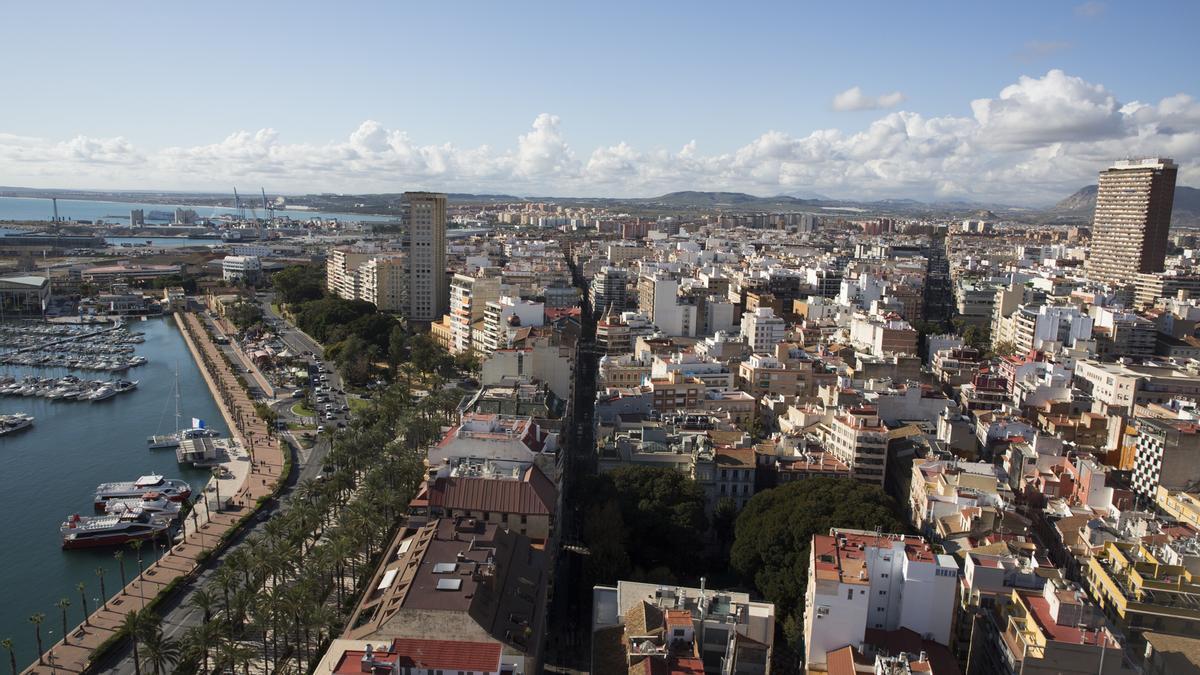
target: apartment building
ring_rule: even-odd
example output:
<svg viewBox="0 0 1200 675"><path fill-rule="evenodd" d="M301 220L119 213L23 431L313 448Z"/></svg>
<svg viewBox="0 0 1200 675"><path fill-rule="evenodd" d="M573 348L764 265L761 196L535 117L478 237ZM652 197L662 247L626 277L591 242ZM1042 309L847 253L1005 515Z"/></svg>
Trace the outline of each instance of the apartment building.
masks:
<svg viewBox="0 0 1200 675"><path fill-rule="evenodd" d="M698 314L696 305L681 304L679 296L679 281L669 273L661 270L655 270L638 278L638 290L639 311L667 336L695 336L698 325Z"/></svg>
<svg viewBox="0 0 1200 675"><path fill-rule="evenodd" d="M651 673L768 675L775 637L775 604L752 601L746 593L677 586L645 584L621 580L614 586L595 586L593 590L592 641L592 673Z"/></svg>
<svg viewBox="0 0 1200 675"><path fill-rule="evenodd" d="M1136 431L1136 451L1132 483L1133 491L1148 502L1153 502L1160 487L1170 490L1194 489L1200 485L1200 425L1194 420L1186 420L1147 417L1134 420Z"/></svg>
<svg viewBox="0 0 1200 675"><path fill-rule="evenodd" d="M1089 592L1108 620L1129 639L1131 649L1138 651L1144 644L1144 633L1152 632L1194 636L1200 634L1200 582L1194 572L1194 564L1167 564L1162 548L1138 542L1108 541L1100 551L1088 558L1084 578ZM1194 554L1188 557L1195 560Z"/></svg>
<svg viewBox="0 0 1200 675"><path fill-rule="evenodd" d="M1104 618L1079 590L1061 581L1046 581L1040 590L1012 589L1008 596L983 613L983 620L975 627L984 633L977 638L978 649L972 648L970 673L998 673L1004 675L1132 675L1136 672L1127 666L1123 647L1105 625Z"/></svg>
<svg viewBox="0 0 1200 675"><path fill-rule="evenodd" d="M404 196L405 220L407 227L407 246L409 279L408 288L409 305L406 314L410 320L421 322L435 322L447 312L449 295L446 274L446 195L423 192L405 192Z"/></svg>
<svg viewBox="0 0 1200 675"><path fill-rule="evenodd" d="M1093 307L1091 311L1094 319L1092 335L1096 342L1096 352L1099 359L1104 360L1128 358L1138 361L1154 356L1157 344L1157 327L1153 321L1131 312L1101 307Z"/></svg>
<svg viewBox="0 0 1200 675"><path fill-rule="evenodd" d="M355 300L360 299L360 292L358 268L378 253L357 252L346 249L333 249L329 253L326 263L326 285L329 292L345 300Z"/></svg>
<svg viewBox="0 0 1200 675"><path fill-rule="evenodd" d="M1128 287L1133 284L1136 274L1162 271L1166 253L1178 167L1172 160L1161 158L1116 161L1112 167L1100 173L1090 251L1084 270L1090 279L1116 287Z"/></svg>
<svg viewBox="0 0 1200 675"><path fill-rule="evenodd" d="M487 302L484 307L483 331L477 340L473 338L473 347L475 352L482 355L490 354L495 351L509 346L509 336L519 328L542 326L545 322L545 310L544 303L502 295L497 300Z"/></svg>
<svg viewBox="0 0 1200 675"><path fill-rule="evenodd" d="M593 589L592 648L590 672L596 675L626 675L633 672L726 675L770 675L775 628L775 610L771 603L752 601L747 593L644 583L621 580L615 587L597 586Z"/></svg>
<svg viewBox="0 0 1200 675"><path fill-rule="evenodd" d="M1200 397L1200 372L1170 366L1154 365L1137 365L1117 363L1101 363L1091 360L1079 360L1074 366L1074 385L1094 400L1094 412L1132 416L1135 406L1153 403L1165 403L1177 398L1187 398L1194 399Z"/></svg>
<svg viewBox="0 0 1200 675"><path fill-rule="evenodd" d="M262 276L262 264L260 258L256 256L231 255L225 257L222 261L222 272L223 280L227 282L242 281L249 283L256 283Z"/></svg>
<svg viewBox="0 0 1200 675"><path fill-rule="evenodd" d="M832 529L828 535L814 535L810 548L809 574L805 602L804 628L805 664L810 671L829 666L828 654L848 646L862 650L869 631L895 631L907 628L923 638L949 646L956 607L958 567L953 557L935 552L923 537L852 530Z"/></svg>
<svg viewBox="0 0 1200 675"><path fill-rule="evenodd" d="M850 343L857 349L865 351L876 356L883 356L895 354L918 354L917 344L919 336L917 331L897 314L891 313L883 316L870 316L863 314L856 314L852 320L850 328Z"/></svg>
<svg viewBox="0 0 1200 675"><path fill-rule="evenodd" d="M747 311L742 315L740 324L741 330L740 335L754 354L774 354L776 345L786 340L787 328L787 321L775 315L774 309L768 307L759 307L753 311Z"/></svg>
<svg viewBox="0 0 1200 675"><path fill-rule="evenodd" d="M859 480L883 485L887 460L888 429L877 415L877 409L870 407L844 409L834 415L826 435L826 447L836 458L850 467L852 477Z"/></svg>
<svg viewBox="0 0 1200 675"><path fill-rule="evenodd" d="M396 255L385 257L374 257L363 263L358 270L360 299L374 304L381 312L403 312L408 305L408 279L405 255Z"/></svg>
<svg viewBox="0 0 1200 675"><path fill-rule="evenodd" d="M360 300L374 303L380 311L401 312L407 310L406 299L408 288L406 257L403 253L356 251L346 249L333 249L326 262L326 285L330 293L347 300Z"/></svg>
<svg viewBox="0 0 1200 675"><path fill-rule="evenodd" d="M602 313L612 309L619 313L627 307L627 288L629 280L628 270L616 267L606 266L593 276L589 289L589 297L593 311L597 313Z"/></svg>
<svg viewBox="0 0 1200 675"><path fill-rule="evenodd" d="M431 468L429 475L410 504L410 514L440 518L467 518L498 526L528 537L544 545L553 537L558 501L558 490L538 467L531 463L471 458L456 458Z"/></svg>
<svg viewBox="0 0 1200 675"><path fill-rule="evenodd" d="M483 332L485 311L487 303L499 300L501 289L501 280L499 276L470 275L458 273L453 276L450 286L451 354L469 353L474 349L475 335Z"/></svg>
<svg viewBox="0 0 1200 675"><path fill-rule="evenodd" d="M363 596L354 610L341 638L387 644L394 640L436 640L450 642L460 653L476 649L471 643L489 644L492 654L498 653L502 672L541 673L549 562L547 553L522 534L472 518L444 518L403 527L390 543Z"/></svg>

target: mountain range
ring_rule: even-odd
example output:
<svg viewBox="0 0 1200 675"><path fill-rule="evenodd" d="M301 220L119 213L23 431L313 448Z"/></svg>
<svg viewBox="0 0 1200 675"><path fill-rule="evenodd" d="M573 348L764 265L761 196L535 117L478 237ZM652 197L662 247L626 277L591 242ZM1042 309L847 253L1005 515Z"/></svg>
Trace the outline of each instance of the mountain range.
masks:
<svg viewBox="0 0 1200 675"><path fill-rule="evenodd" d="M1200 226L1200 189L1176 185L1172 215L1172 226ZM1090 219L1095 208L1098 186L1094 184L1083 187L1058 203L1049 211L1062 216L1078 216Z"/></svg>

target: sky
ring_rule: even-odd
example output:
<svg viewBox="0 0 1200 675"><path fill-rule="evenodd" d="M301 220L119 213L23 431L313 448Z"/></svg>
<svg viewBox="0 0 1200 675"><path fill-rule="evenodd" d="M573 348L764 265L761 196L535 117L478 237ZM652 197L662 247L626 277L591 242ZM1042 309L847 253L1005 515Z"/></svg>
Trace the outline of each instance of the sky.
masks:
<svg viewBox="0 0 1200 675"><path fill-rule="evenodd" d="M731 2L352 2L54 3L10 0L0 22L0 185L84 189L131 189L357 193L421 189L542 196L651 196L685 188L857 199L904 198L1037 205L1052 203L1090 182L1114 159L1145 155L1173 156L1181 165L1180 184L1200 186L1200 53L1194 34L1200 18L1199 2Z"/></svg>

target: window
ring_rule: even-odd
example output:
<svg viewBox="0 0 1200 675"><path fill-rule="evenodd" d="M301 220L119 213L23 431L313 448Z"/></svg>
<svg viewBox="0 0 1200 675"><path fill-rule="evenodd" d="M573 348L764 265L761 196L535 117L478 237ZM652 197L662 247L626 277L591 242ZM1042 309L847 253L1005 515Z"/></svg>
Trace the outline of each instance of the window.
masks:
<svg viewBox="0 0 1200 675"><path fill-rule="evenodd" d="M879 593L880 596L886 596L887 592L886 590L880 590Z"/></svg>
<svg viewBox="0 0 1200 675"><path fill-rule="evenodd" d="M853 590L852 588L847 590L847 598L848 600L852 600L853 596Z"/></svg>

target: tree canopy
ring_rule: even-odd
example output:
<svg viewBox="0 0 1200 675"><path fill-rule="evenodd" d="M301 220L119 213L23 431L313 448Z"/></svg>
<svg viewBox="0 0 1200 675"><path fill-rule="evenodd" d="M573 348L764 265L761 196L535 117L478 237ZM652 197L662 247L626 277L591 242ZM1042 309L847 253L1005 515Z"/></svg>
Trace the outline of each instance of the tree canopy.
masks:
<svg viewBox="0 0 1200 675"><path fill-rule="evenodd" d="M631 465L600 475L588 477L579 489L585 514L584 538L592 553L591 567L592 581L610 583L622 578L632 569L634 579L665 580L662 575L687 575L699 572L704 559L705 545L704 536L708 527L703 490L684 473L670 468Z"/></svg>
<svg viewBox="0 0 1200 675"><path fill-rule="evenodd" d="M283 302L290 304L305 302L322 298L324 294L324 271L319 267L308 265L292 265L273 275L272 284Z"/></svg>
<svg viewBox="0 0 1200 675"><path fill-rule="evenodd" d="M731 557L731 565L766 598L774 603L789 644L797 645L802 633L802 617L811 543L814 534L827 534L830 528L873 529L878 526L885 532L906 532L908 527L896 516L896 503L881 488L846 478L811 478L761 492L750 500L737 519Z"/></svg>

